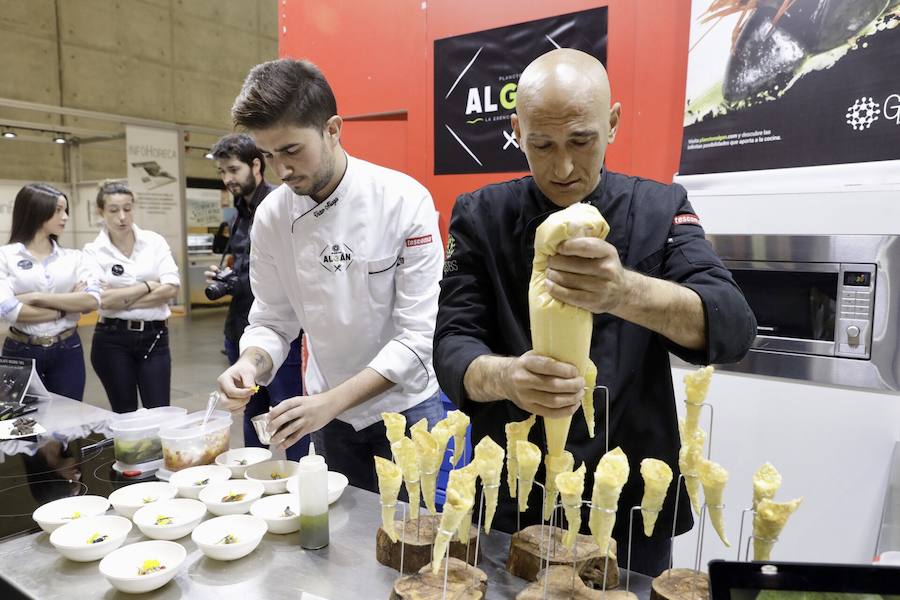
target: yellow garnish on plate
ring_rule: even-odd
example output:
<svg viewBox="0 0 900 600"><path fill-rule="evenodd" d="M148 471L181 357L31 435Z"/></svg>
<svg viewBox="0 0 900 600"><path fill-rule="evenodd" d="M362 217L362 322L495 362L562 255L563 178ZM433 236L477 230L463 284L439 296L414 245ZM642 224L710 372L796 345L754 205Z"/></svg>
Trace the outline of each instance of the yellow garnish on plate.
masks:
<svg viewBox="0 0 900 600"><path fill-rule="evenodd" d="M138 575L142 576L159 571L163 570L166 568L163 564L162 566L159 561L154 559L148 559L143 562L141 566L138 570Z"/></svg>
<svg viewBox="0 0 900 600"><path fill-rule="evenodd" d="M204 486L208 484L209 482L209 477L205 479L196 481L193 485L196 486Z"/></svg>
<svg viewBox="0 0 900 600"><path fill-rule="evenodd" d="M168 516L158 515L156 519L155 524L159 526L166 525L171 525L173 522L173 518Z"/></svg>
<svg viewBox="0 0 900 600"><path fill-rule="evenodd" d="M152 497L148 496L143 498L142 501L144 504L148 504L154 502L159 498L156 497Z"/></svg>
<svg viewBox="0 0 900 600"><path fill-rule="evenodd" d="M242 493L229 492L229 493L222 497L222 503L233 502L237 502L243 500L246 494Z"/></svg>
<svg viewBox="0 0 900 600"><path fill-rule="evenodd" d="M225 535L222 539L217 542L217 544L234 544L238 542L238 539L232 534L230 533Z"/></svg>
<svg viewBox="0 0 900 600"><path fill-rule="evenodd" d="M109 536L106 534L95 533L87 539L87 544L94 544L101 543L107 540Z"/></svg>
<svg viewBox="0 0 900 600"><path fill-rule="evenodd" d="M272 480L276 480L284 478L283 477L283 475L277 472L272 472L271 474L270 472L270 477Z"/></svg>
<svg viewBox="0 0 900 600"><path fill-rule="evenodd" d="M246 466L248 461L246 460L248 459L236 459L235 461L237 465L242 466Z"/></svg>
<svg viewBox="0 0 900 600"><path fill-rule="evenodd" d="M64 517L64 520L72 520L81 518L82 514L78 511L74 511L70 516Z"/></svg>

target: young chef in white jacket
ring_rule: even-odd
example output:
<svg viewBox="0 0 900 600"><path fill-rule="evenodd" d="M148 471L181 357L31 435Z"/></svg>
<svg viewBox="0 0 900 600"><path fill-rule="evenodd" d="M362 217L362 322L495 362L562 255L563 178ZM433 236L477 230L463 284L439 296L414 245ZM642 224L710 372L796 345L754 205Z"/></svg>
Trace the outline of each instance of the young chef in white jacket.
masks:
<svg viewBox="0 0 900 600"><path fill-rule="evenodd" d="M391 457L380 413L387 411L405 413L408 426L425 417L430 427L444 416L432 363L432 342L444 256L433 201L428 191L409 176L348 156L340 144L342 125L332 90L321 72L310 62L284 59L258 65L250 72L232 110L235 124L248 130L272 168L284 184L271 193L257 209L251 235L250 277L255 299L241 343L241 358L218 378L228 407L237 411L249 400L254 383L267 384L287 354L289 344L301 329L305 330L309 353L305 375L306 395L287 399L270 411L273 442L283 448L312 431L317 450L323 450L330 469L345 473L354 486L376 490L373 455Z"/></svg>

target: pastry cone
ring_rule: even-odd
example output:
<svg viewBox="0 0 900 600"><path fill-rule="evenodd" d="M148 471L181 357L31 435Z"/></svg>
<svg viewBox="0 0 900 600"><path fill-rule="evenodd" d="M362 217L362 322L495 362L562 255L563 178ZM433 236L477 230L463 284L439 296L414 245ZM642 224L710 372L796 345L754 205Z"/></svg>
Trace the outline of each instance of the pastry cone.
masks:
<svg viewBox="0 0 900 600"><path fill-rule="evenodd" d="M593 438L595 434L594 390L596 386L597 374L597 369L595 365L592 361L588 360L587 369L584 375L585 383L585 388L584 395L582 399L582 407L589 437Z"/></svg>
<svg viewBox="0 0 900 600"><path fill-rule="evenodd" d="M565 547L572 549L581 526L581 507L586 469L583 462L580 467L574 471L560 473L556 477L556 484L562 498L568 528L563 538L562 542Z"/></svg>
<svg viewBox="0 0 900 600"><path fill-rule="evenodd" d="M413 433L416 431L424 432L428 432L428 424L426 418L422 418L410 427L410 437L413 438Z"/></svg>
<svg viewBox="0 0 900 600"><path fill-rule="evenodd" d="M447 413L446 421L448 421L454 440L454 453L451 461L453 465L457 465L463 454L465 446L465 441L466 431L469 425L470 421L469 417L461 411L455 410Z"/></svg>
<svg viewBox="0 0 900 600"><path fill-rule="evenodd" d="M511 498L516 498L517 494L517 489L516 478L518 471L517 455L516 453L518 441L527 441L531 429L535 422L535 415L531 415L523 421L505 424L506 442L507 470L507 480Z"/></svg>
<svg viewBox="0 0 900 600"><path fill-rule="evenodd" d="M753 521L754 561L765 561L770 560L771 551L782 530L791 514L797 509L802 502L802 498L782 503L763 498L759 503Z"/></svg>
<svg viewBox="0 0 900 600"><path fill-rule="evenodd" d="M674 474L670 466L661 460L650 458L646 458L640 462L640 472L644 481L644 492L641 503L641 510L645 536L650 537L653 532L657 519L661 510Z"/></svg>
<svg viewBox="0 0 900 600"><path fill-rule="evenodd" d="M420 480L419 459L415 443L410 438L404 437L390 446L402 471L404 483L407 491L410 508L410 518L413 520L418 518L418 510L420 498Z"/></svg>
<svg viewBox="0 0 900 600"><path fill-rule="evenodd" d="M518 480L521 487L518 491L518 502L519 512L524 512L528 506L528 497L532 488L534 479L540 463L541 455L540 449L532 443L527 441L517 441L517 448Z"/></svg>
<svg viewBox="0 0 900 600"><path fill-rule="evenodd" d="M710 520L716 532L726 547L731 547L725 532L723 501L723 492L729 477L728 471L713 461L701 459L698 468L698 475L703 488L705 501Z"/></svg>
<svg viewBox="0 0 900 600"><path fill-rule="evenodd" d="M683 420L679 424L681 432L682 444L679 454L679 468L684 477L685 484L693 510L699 516L701 508L700 489L701 485L697 473L699 463L702 458L702 453L706 437L706 432L699 427L692 432L692 437L687 439Z"/></svg>
<svg viewBox="0 0 900 600"><path fill-rule="evenodd" d="M782 482L781 475L774 466L767 462L756 471L753 477L753 501L752 505L755 510L762 499L773 499L775 494L780 487Z"/></svg>
<svg viewBox="0 0 900 600"><path fill-rule="evenodd" d="M432 561L431 565L433 575L438 573L445 553L453 533L457 531L463 518L472 508L474 504L474 487L471 494L468 494L468 476L464 473L460 475L459 470L450 471L446 495L446 501L444 505L440 523L433 548Z"/></svg>
<svg viewBox="0 0 900 600"><path fill-rule="evenodd" d="M505 451L489 437L484 437L475 447L474 451L475 459L483 487L482 489L485 496L485 512L484 527L485 533L489 533L496 509L498 500L498 495Z"/></svg>
<svg viewBox="0 0 900 600"><path fill-rule="evenodd" d="M379 492L382 505L382 528L394 543L399 539L395 527L395 513L396 503L402 480L402 471L396 464L380 456L374 456L375 465L379 486Z"/></svg>
<svg viewBox="0 0 900 600"><path fill-rule="evenodd" d="M386 436L391 446L405 436L406 421L406 417L400 413L384 412L381 415L386 428Z"/></svg>
<svg viewBox="0 0 900 600"><path fill-rule="evenodd" d="M570 472L574 467L574 457L569 451L563 451L562 456L553 456L547 455L545 458L545 482L546 492L543 509L543 518L545 521L550 519L553 509L557 502L558 490L556 483L556 476L561 473L566 472Z"/></svg>
<svg viewBox="0 0 900 600"><path fill-rule="evenodd" d="M446 419L444 419L435 424L430 433L437 443L442 463L447 450L448 442L452 435L450 424Z"/></svg>
<svg viewBox="0 0 900 600"><path fill-rule="evenodd" d="M627 458L623 451L618 447L603 456L599 462L594 474L594 486L592 492L592 509L590 513L589 526L593 536L601 551L601 556L608 556L612 531L615 523L619 497L622 489L629 476L630 470Z"/></svg>
<svg viewBox="0 0 900 600"><path fill-rule="evenodd" d="M533 268L529 286L529 308L533 351L537 353L575 366L579 374L586 379L591 362L589 356L593 324L593 314L588 310L561 302L550 295L546 287L548 262L550 257L556 255L558 246L569 239L584 237L604 239L609 231L609 226L596 208L588 204L578 203L551 214L537 229L535 235ZM570 416L561 418L545 418L545 428L547 436L547 454L561 457L572 420Z"/></svg>
<svg viewBox="0 0 900 600"><path fill-rule="evenodd" d="M457 477L462 478L461 488L467 496L472 496L474 505L475 484L478 473L477 466L474 462L464 467L456 470L458 472ZM470 508L469 512L466 513L461 520L457 530L459 535L459 540L468 540L474 510Z"/></svg>
<svg viewBox="0 0 900 600"><path fill-rule="evenodd" d="M705 401L714 369L712 366L707 366L690 373L684 375L684 380L686 396L686 412L685 431L690 433L697 429L702 405Z"/></svg>
<svg viewBox="0 0 900 600"><path fill-rule="evenodd" d="M435 501L437 477L444 454L439 449L439 445L430 432L417 427L418 424L410 429L418 454L420 469L420 478L422 494L424 498L426 506L431 513L437 515Z"/></svg>

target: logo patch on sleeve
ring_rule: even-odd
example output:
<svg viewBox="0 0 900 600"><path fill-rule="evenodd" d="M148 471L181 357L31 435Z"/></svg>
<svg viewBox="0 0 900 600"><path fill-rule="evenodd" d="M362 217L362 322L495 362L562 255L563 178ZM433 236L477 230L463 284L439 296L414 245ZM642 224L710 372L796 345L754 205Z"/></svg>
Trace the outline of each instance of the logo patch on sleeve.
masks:
<svg viewBox="0 0 900 600"><path fill-rule="evenodd" d="M688 213L683 213L675 216L673 220L673 225L692 225L701 226L700 220L698 216L694 214Z"/></svg>
<svg viewBox="0 0 900 600"><path fill-rule="evenodd" d="M433 239L431 234L423 236L408 238L405 241L405 246L408 248L426 245L432 243Z"/></svg>

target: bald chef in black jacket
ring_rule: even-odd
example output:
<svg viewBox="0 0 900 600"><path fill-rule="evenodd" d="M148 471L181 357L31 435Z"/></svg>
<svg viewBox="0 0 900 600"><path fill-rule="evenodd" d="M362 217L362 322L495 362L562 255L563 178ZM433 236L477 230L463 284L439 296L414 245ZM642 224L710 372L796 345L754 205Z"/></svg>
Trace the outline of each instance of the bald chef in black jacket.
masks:
<svg viewBox="0 0 900 600"><path fill-rule="evenodd" d="M434 366L443 391L471 418L474 444L486 435L505 446L504 424L525 419L530 413L551 417L572 414L579 408L585 382L574 366L531 353L528 296L536 227L555 211L581 201L593 204L610 224L608 240L582 238L564 242L548 265L548 292L557 299L594 312L591 357L598 369L597 383L610 389L609 448L620 446L630 459L631 475L621 495L614 535L625 557L629 508L640 503L642 492L639 462L647 456L664 460L678 474L679 436L668 352L697 365L741 360L757 332L755 319L739 288L713 251L682 188L610 172L602 167L606 148L614 139L622 107L610 104L610 85L602 64L591 56L569 48L543 54L524 70L519 81L516 112L511 124L533 175L461 195L453 208L434 342ZM654 576L668 566L675 489L671 489L652 537L647 539L636 525L631 569ZM589 439L583 418L574 418L566 447L591 475L606 448L603 394L594 393L597 434ZM494 527L505 532L516 530L516 505L503 485ZM541 490L533 488L521 526L540 522ZM693 524L686 492L682 489L676 532L687 532ZM546 451L542 418L529 438ZM584 497L589 500L593 477L587 476ZM583 518L585 533L589 514L585 508ZM536 479L543 482L543 465Z"/></svg>

